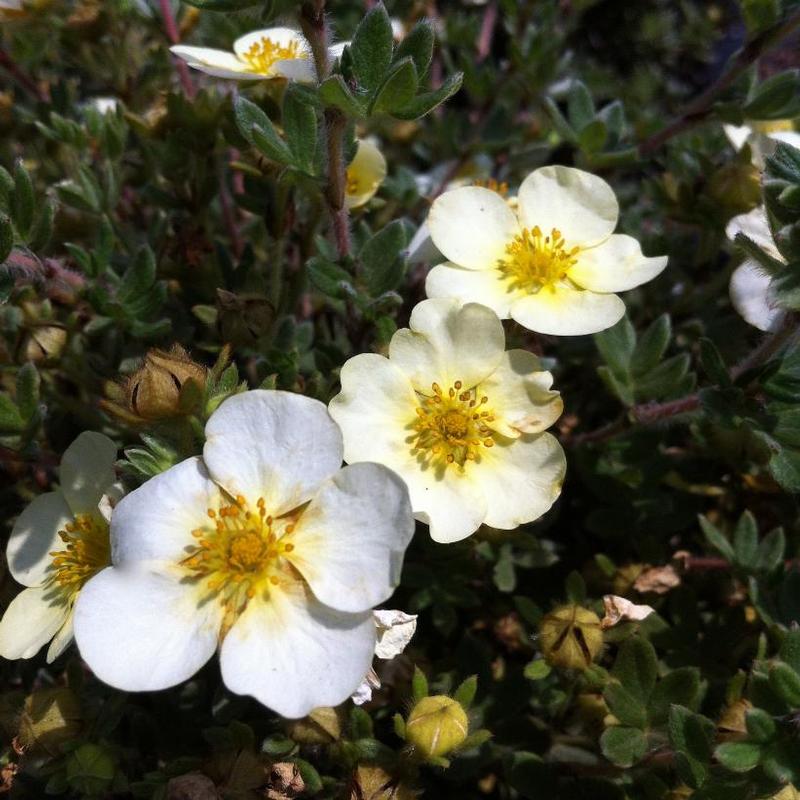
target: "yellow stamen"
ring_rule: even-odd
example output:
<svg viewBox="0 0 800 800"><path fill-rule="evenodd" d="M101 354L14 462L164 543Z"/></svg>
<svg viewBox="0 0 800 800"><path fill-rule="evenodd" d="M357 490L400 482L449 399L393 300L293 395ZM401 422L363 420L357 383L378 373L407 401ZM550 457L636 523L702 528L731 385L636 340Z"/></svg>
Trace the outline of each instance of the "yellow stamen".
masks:
<svg viewBox="0 0 800 800"><path fill-rule="evenodd" d="M88 514L77 514L72 522L67 524L64 530L59 531L59 537L65 545L65 549L50 552L52 557L50 582L66 600L73 601L87 580L110 563L110 548L108 524L101 517Z"/></svg>
<svg viewBox="0 0 800 800"><path fill-rule="evenodd" d="M279 45L267 37L263 37L258 41L252 44L242 58L248 65L253 73L266 75L270 73L274 64L279 61L286 60L304 59L308 56L301 50L299 42L293 40L286 45Z"/></svg>

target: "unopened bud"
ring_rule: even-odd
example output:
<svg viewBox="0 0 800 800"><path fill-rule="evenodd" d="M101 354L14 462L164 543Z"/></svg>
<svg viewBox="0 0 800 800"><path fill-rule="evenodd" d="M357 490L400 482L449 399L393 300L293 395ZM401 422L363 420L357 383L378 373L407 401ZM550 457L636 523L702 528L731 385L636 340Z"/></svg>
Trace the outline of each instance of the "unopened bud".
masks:
<svg viewBox="0 0 800 800"><path fill-rule="evenodd" d="M179 400L185 384L193 381L199 390L205 383L206 369L190 359L185 350L176 344L167 352L155 349L149 351L145 357L144 363L128 380L126 386L127 403L133 413L146 420L157 420L181 415L184 411L180 407Z"/></svg>
<svg viewBox="0 0 800 800"><path fill-rule="evenodd" d="M363 764L358 766L352 781L350 800L413 800L418 796L416 792L395 779L381 767L376 765Z"/></svg>
<svg viewBox="0 0 800 800"><path fill-rule="evenodd" d="M577 605L569 605L558 608L544 617L541 621L539 631L539 644L545 659L551 666L583 670L588 668L603 648L603 635L600 620L593 611Z"/></svg>
<svg viewBox="0 0 800 800"><path fill-rule="evenodd" d="M305 783L296 764L289 762L279 762L272 765L269 771L265 797L269 800L291 800L302 795L305 790Z"/></svg>
<svg viewBox="0 0 800 800"><path fill-rule="evenodd" d="M21 359L26 361L41 362L59 358L67 342L68 336L66 329L57 325L44 325L36 327L29 332L23 341L21 353Z"/></svg>
<svg viewBox="0 0 800 800"><path fill-rule="evenodd" d="M443 757L459 747L467 738L469 725L465 709L455 700L442 694L421 698L413 707L406 722L405 730L406 740L411 744L425 757Z"/></svg>
<svg viewBox="0 0 800 800"><path fill-rule="evenodd" d="M760 171L753 165L749 163L730 163L719 168L711 177L709 181L709 195L721 205L734 213L744 213L756 207L761 201Z"/></svg>

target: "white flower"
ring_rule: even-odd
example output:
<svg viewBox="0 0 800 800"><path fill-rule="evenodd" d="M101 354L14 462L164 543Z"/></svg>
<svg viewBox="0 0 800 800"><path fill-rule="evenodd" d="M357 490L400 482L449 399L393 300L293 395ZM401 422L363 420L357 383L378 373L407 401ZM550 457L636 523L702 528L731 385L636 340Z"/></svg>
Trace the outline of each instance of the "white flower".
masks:
<svg viewBox="0 0 800 800"><path fill-rule="evenodd" d="M320 401L280 391L251 391L227 399L207 422L203 458L190 458L147 482L118 503L111 524L112 565L87 583L76 606L75 632L81 655L101 680L127 691L160 690L190 678L219 648L223 681L232 692L251 695L285 717L300 718L316 707L337 705L353 693L370 666L377 636L371 608L389 598L399 579L403 555L414 531L408 495L400 479L378 464L364 464L342 469L342 436Z"/></svg>
<svg viewBox="0 0 800 800"><path fill-rule="evenodd" d="M387 173L387 164L385 158L379 149L372 141L359 139L355 156L347 168L346 177L346 188L345 203L348 209L354 209L367 203L377 192Z"/></svg>
<svg viewBox="0 0 800 800"><path fill-rule="evenodd" d="M429 524L433 540L450 543L467 537L482 524L509 530L545 514L559 494L565 471L564 453L553 436L542 432L559 417L563 406L558 392L551 391L552 375L542 370L537 358L525 350L506 351L502 323L488 307L445 299L423 301L413 309L409 329L398 330L391 340L388 359L378 354L360 354L346 362L341 371L342 392L331 401L329 409L343 431L346 462L381 462L395 471L407 482L416 518Z"/></svg>
<svg viewBox="0 0 800 800"><path fill-rule="evenodd" d="M203 47L179 45L171 46L171 52L185 61L192 67L214 76L242 80L257 80L281 78L310 83L317 77L310 49L302 34L290 28L278 27L254 31L239 38L234 43L232 52ZM339 58L346 43L341 43L330 48L330 58Z"/></svg>
<svg viewBox="0 0 800 800"><path fill-rule="evenodd" d="M779 327L785 315L784 311L777 306L774 294L771 289L771 276L761 265L751 258L747 258L732 273L729 288L731 302L738 313L751 325L765 332ZM737 234L742 233L773 258L781 262L785 261L776 247L768 224L764 206L754 209L746 214L738 215L731 219L726 228L726 235L731 241L735 241Z"/></svg>
<svg viewBox="0 0 800 800"><path fill-rule="evenodd" d="M572 335L594 333L612 326L624 315L625 305L615 292L631 289L654 278L666 267L667 257L646 258L634 237L613 233L618 219L618 203L611 187L598 177L576 169L554 165L533 171L519 187L517 214L498 193L482 187L463 187L441 195L434 203L427 221L433 242L449 261L430 270L425 288L429 297L450 297L487 304L503 319L510 317L528 329L547 334Z"/></svg>
<svg viewBox="0 0 800 800"><path fill-rule="evenodd" d="M772 122L755 122L741 126L723 125L723 129L725 133L735 150L740 151L747 143L750 147L752 164L763 171L765 164L766 158L774 153L778 143L782 142L800 149L800 132L794 131L790 120L779 120Z"/></svg>
<svg viewBox="0 0 800 800"><path fill-rule="evenodd" d="M410 615L398 610L377 610L373 612L377 631L377 639L375 647L375 656L382 660L390 660L403 652L416 631L417 615ZM365 678L353 694L351 698L356 705L362 705L372 699L373 690L381 687L381 682L375 670L371 667Z"/></svg>
<svg viewBox="0 0 800 800"><path fill-rule="evenodd" d="M38 496L22 513L14 525L7 549L9 569L15 580L27 587L12 601L0 622L0 655L9 659L34 657L43 645L52 639L46 661L51 662L61 654L72 641L73 606L87 580L110 562L108 523L98 507L107 492L116 492L114 466L117 450L114 442L99 433L84 432L64 452L59 471L60 489Z"/></svg>

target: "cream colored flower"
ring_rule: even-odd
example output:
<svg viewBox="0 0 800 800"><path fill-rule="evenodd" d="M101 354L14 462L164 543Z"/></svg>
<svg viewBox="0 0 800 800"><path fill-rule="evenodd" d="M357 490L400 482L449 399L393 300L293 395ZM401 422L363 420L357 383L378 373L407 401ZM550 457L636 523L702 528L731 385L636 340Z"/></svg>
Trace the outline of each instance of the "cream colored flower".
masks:
<svg viewBox="0 0 800 800"><path fill-rule="evenodd" d="M113 441L99 433L84 432L65 451L59 470L60 489L39 496L24 510L14 525L7 549L8 566L14 579L26 587L11 603L0 622L0 655L8 659L31 658L51 639L46 659L51 662L65 650L73 639L73 607L86 582L110 562L109 524L99 507L106 494L118 494L114 471L117 449Z"/></svg>
<svg viewBox="0 0 800 800"><path fill-rule="evenodd" d="M725 133L735 150L740 151L747 143L750 147L752 163L760 170L764 169L766 157L773 154L778 143L785 143L800 149L800 132L795 131L791 120L777 120L768 122L751 122L741 126L723 125L723 129Z"/></svg>
<svg viewBox="0 0 800 800"><path fill-rule="evenodd" d="M465 302L476 301L491 307L502 319L510 317L528 329L547 334L572 335L594 333L612 326L624 315L625 305L615 292L631 289L654 278L666 267L667 257L646 258L634 237L613 233L618 221L618 204L612 189L604 180L580 170L561 166L551 166L536 170L520 185L516 214L498 193L482 187L463 187L441 195L434 203L427 221L433 242L449 261L430 270L425 288L429 297L453 297Z"/></svg>
<svg viewBox="0 0 800 800"><path fill-rule="evenodd" d="M778 306L771 288L771 277L761 264L750 258L746 258L732 273L729 286L729 292L732 304L738 313L751 325L763 331L770 331L780 326L785 316L785 311ZM738 234L742 233L778 262L786 263L776 246L767 221L765 208L761 206L747 213L733 217L726 226L726 235L733 242Z"/></svg>
<svg viewBox="0 0 800 800"><path fill-rule="evenodd" d="M433 540L450 543L469 536L482 524L509 530L544 515L558 496L565 472L565 455L554 437L544 432L562 413L560 394L551 390L552 376L542 369L537 358L525 350L506 351L502 324L490 308L473 303L463 306L456 300L438 299L421 302L412 311L410 328L397 331L391 340L388 359L376 354L360 354L346 362L341 371L342 392L330 402L330 412L343 431L346 462L382 462L407 482L416 518L429 524Z"/></svg>
<svg viewBox="0 0 800 800"><path fill-rule="evenodd" d="M145 483L117 504L111 523L112 565L88 581L75 607L75 635L82 656L101 680L126 691L157 690L173 686L190 677L219 649L223 681L231 691L251 696L290 719L304 716L317 706L335 706L351 696L371 665L377 635L372 608L389 598L399 580L403 557L414 528L407 490L398 477L377 463L342 468L342 436L321 402L292 393L258 390L229 397L208 420L203 458L189 458Z"/></svg>
<svg viewBox="0 0 800 800"><path fill-rule="evenodd" d="M387 171L387 164L385 158L377 146L372 141L359 139L356 154L347 169L345 203L348 209L353 209L364 205L375 195L386 177Z"/></svg>
<svg viewBox="0 0 800 800"><path fill-rule="evenodd" d="M316 73L310 49L302 34L290 28L279 27L254 31L241 37L234 42L233 52L204 47L177 45L170 48L172 53L187 62L190 66L213 76L241 80L259 80L280 78L309 83L315 81ZM330 49L331 58L339 58L345 45L339 44Z"/></svg>

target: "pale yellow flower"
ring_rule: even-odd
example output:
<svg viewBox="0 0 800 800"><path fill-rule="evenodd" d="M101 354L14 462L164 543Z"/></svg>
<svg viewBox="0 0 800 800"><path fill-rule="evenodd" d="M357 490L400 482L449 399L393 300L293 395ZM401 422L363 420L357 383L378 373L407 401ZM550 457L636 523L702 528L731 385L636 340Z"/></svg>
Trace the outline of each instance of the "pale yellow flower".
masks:
<svg viewBox="0 0 800 800"><path fill-rule="evenodd" d="M348 209L352 209L365 205L377 192L387 173L387 164L385 158L377 146L369 140L358 140L358 145L355 157L347 168L346 177L346 188L345 203Z"/></svg>

